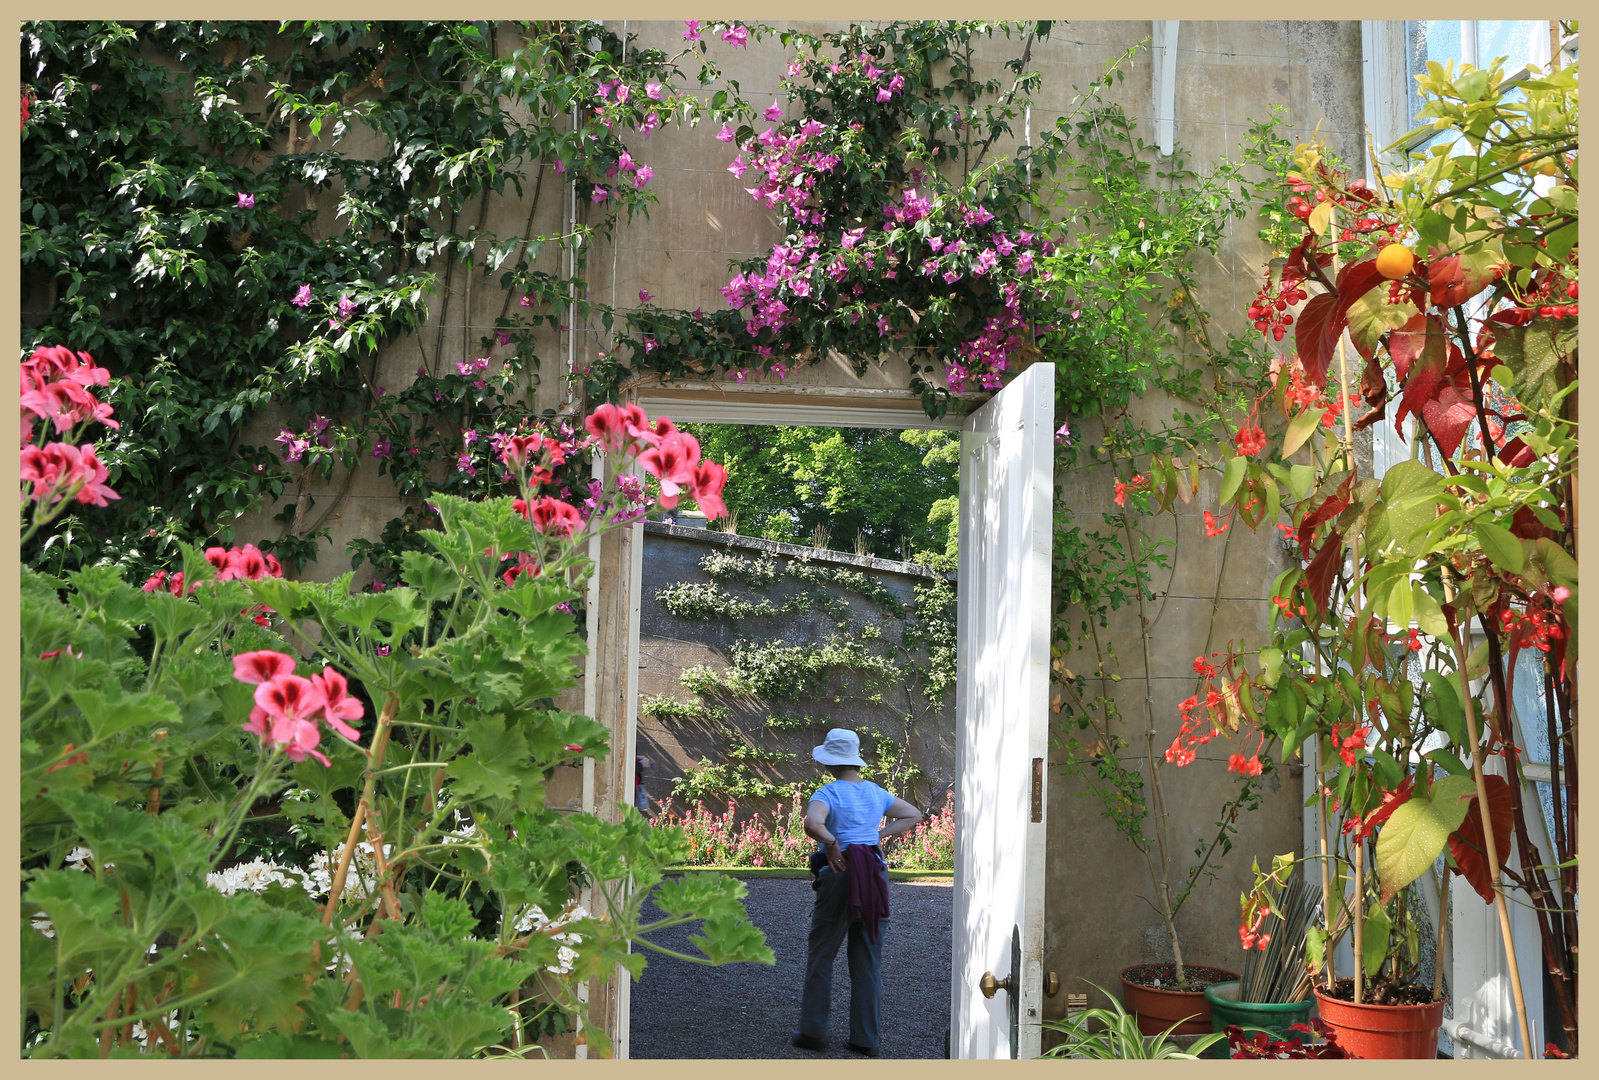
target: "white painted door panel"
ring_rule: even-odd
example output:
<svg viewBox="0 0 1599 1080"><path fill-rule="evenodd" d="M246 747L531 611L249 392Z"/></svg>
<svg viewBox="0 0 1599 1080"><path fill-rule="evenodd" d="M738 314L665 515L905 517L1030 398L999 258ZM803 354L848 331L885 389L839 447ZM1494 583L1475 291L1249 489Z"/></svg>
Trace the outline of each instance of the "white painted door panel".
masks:
<svg viewBox="0 0 1599 1080"><path fill-rule="evenodd" d="M952 960L951 1056L957 1058L1029 1058L1039 1054L1042 987L1044 817L1049 649L1053 472L1052 436L1054 367L1042 362L1031 367L969 418L962 433L959 567L955 885ZM1013 985L986 998L978 987L985 972ZM1019 963L1013 967L1013 945L1019 940Z"/></svg>

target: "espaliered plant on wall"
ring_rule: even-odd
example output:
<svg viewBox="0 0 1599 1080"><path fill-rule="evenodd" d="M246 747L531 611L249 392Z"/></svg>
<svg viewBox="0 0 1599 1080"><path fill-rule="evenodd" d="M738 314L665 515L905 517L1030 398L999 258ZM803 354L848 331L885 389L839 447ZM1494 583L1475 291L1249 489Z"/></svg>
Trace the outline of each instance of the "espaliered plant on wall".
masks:
<svg viewBox="0 0 1599 1080"><path fill-rule="evenodd" d="M767 711L760 728L777 735L825 725L826 721L798 712L809 702L853 700L878 706L894 717L895 733L866 722L851 722L866 736L871 772L898 790L925 776L909 751L910 734L946 705L946 692L954 683L954 587L943 578L914 586L914 603L907 608L891 590L864 572L805 559L781 560L769 553L753 558L718 550L707 553L699 563L712 582L681 582L659 589L653 598L674 616L687 620L741 621L817 611L831 619L836 633L813 643L743 634L730 650L730 664L724 673L700 665L683 672L680 683L700 700L686 702L669 696L643 699L640 710L667 723L720 723L729 743L721 761L706 760L677 779L673 796L688 803L722 797L761 799L814 790L818 782L807 762L795 765L793 753L763 744L759 733L740 732L732 721L734 709ZM850 595L871 608L862 616L849 601ZM767 595L781 586L787 595Z"/></svg>

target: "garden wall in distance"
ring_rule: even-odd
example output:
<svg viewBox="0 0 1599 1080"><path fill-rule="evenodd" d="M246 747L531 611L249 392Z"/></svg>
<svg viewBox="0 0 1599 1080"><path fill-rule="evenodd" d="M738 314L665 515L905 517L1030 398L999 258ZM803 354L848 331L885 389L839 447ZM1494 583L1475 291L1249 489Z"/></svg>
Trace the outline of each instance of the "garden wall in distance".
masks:
<svg viewBox="0 0 1599 1080"><path fill-rule="evenodd" d="M887 642L898 642L903 622L859 591L839 584L799 580L785 571L796 566L809 576L862 575L869 590L878 585L913 613L916 587L937 581L938 572L916 565L653 521L645 523L640 619L638 751L656 764L645 780L653 804L671 794L675 780L704 761L739 775L745 785L814 783L820 776L810 754L831 726L859 730L872 777L929 813L942 805L954 779L954 688L929 701L913 675L911 685L866 685L859 673L840 668L794 697L730 692L694 693L680 678L682 672L701 666L722 674L730 670L738 642L779 642L807 648L850 635L839 622L851 624L855 633L873 622L883 627L884 642L872 652L888 653ZM777 608L823 594L848 607L735 617L687 618L669 611L662 592L680 584L711 588L746 602L768 601ZM767 588L711 576L700 564L712 552L774 563L779 573ZM736 818L775 808L777 796L738 793ZM713 715L686 715L651 704L664 698L690 705L705 703ZM720 813L729 795L705 795L710 810ZM869 700L881 688L882 701Z"/></svg>

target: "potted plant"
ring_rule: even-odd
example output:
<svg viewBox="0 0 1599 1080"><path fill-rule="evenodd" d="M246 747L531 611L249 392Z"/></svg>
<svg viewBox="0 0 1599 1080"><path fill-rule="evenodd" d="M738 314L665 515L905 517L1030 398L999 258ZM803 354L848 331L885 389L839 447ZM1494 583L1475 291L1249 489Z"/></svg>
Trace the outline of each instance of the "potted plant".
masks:
<svg viewBox="0 0 1599 1080"><path fill-rule="evenodd" d="M1304 961L1309 933L1320 910L1319 896L1302 874L1293 874L1295 859L1291 853L1274 858L1270 874L1262 875L1257 861L1254 865L1257 895L1264 897L1268 913L1259 930L1241 929L1241 939L1245 945L1258 944L1258 949L1245 948L1240 981L1212 985L1204 992L1211 1007L1212 1031L1223 1032L1230 1026L1265 1032L1279 1040L1289 1038L1289 1028L1307 1023L1312 1006L1310 973ZM1224 1058L1229 1052L1220 1046L1212 1047L1211 1056ZM1240 899L1247 915L1250 899L1247 894Z"/></svg>
<svg viewBox="0 0 1599 1080"><path fill-rule="evenodd" d="M1224 1033L1203 1034L1186 1049L1173 1037L1180 1034L1180 1023L1152 1033L1144 1030L1142 1022L1127 1010L1113 996L1106 994L1111 1008L1087 1008L1076 1011L1061 1019L1043 1021L1044 1029L1060 1033L1064 1038L1041 1057L1103 1060L1194 1059L1229 1037ZM1090 982L1091 986L1105 994L1103 989Z"/></svg>
<svg viewBox="0 0 1599 1080"><path fill-rule="evenodd" d="M1300 147L1288 175L1288 213L1304 222L1304 233L1269 274L1250 316L1279 341L1291 306L1294 351L1279 357L1228 450L1210 463L1220 471L1218 536L1235 523L1279 528L1300 557L1273 582L1265 645L1230 647L1202 695L1188 700L1168 761L1193 761L1195 746L1222 735L1240 743L1232 767L1252 772L1276 739L1291 754L1315 746L1323 924L1306 934L1320 1014L1356 1056L1432 1056L1443 1008L1437 986L1419 985L1418 881L1441 855L1498 913L1522 1048L1534 1053L1506 900L1509 889L1536 912L1548 971L1571 1050L1576 1044L1575 656L1578 624L1574 486L1578 434L1570 411L1577 370L1576 84L1569 68L1511 88L1497 64L1488 70L1434 68L1419 79L1429 130L1457 129L1459 140L1374 187L1340 169L1320 143ZM1527 826L1521 758L1528 728L1547 736L1554 852L1540 850ZM1388 420L1392 409L1412 456L1372 478L1356 456L1354 432ZM1197 462L1153 461L1146 486L1167 500ZM1528 680L1542 699L1534 713L1517 717L1511 689ZM1352 938L1355 970L1335 973L1332 950L1346 933ZM1268 904L1259 902L1244 930L1257 933ZM1285 423L1269 438L1272 404Z"/></svg>

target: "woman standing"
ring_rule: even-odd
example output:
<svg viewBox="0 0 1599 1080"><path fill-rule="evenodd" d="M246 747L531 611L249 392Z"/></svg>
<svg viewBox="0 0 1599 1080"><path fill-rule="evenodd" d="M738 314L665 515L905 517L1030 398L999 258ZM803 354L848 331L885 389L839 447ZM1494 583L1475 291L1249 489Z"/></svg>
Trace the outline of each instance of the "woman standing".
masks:
<svg viewBox="0 0 1599 1080"><path fill-rule="evenodd" d="M880 840L906 832L923 818L914 806L862 777L858 734L846 729L832 729L812 756L836 778L816 791L808 805L803 828L818 843L820 849L810 857L815 898L799 1027L790 1044L805 1050L823 1050L826 1044L834 958L847 934L851 985L849 1050L869 1057L879 1057L881 988L881 920L889 916L887 871Z"/></svg>

